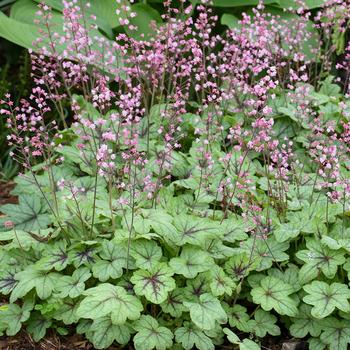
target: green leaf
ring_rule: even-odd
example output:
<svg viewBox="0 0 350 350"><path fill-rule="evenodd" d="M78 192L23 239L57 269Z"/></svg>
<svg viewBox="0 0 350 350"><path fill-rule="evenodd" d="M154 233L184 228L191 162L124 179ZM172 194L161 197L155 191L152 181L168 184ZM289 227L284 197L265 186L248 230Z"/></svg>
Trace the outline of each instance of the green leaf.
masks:
<svg viewBox="0 0 350 350"><path fill-rule="evenodd" d="M15 287L16 286L18 282L15 276L16 271L13 268L12 271L8 268L7 271L0 271L0 292L5 295L9 294Z"/></svg>
<svg viewBox="0 0 350 350"><path fill-rule="evenodd" d="M176 228L175 234L170 234L172 235L168 237L177 245L182 246L186 244L186 243L199 246L209 239L219 237L222 231L219 223L205 218L199 218L194 216L182 214L176 217L174 224Z"/></svg>
<svg viewBox="0 0 350 350"><path fill-rule="evenodd" d="M21 22L8 17L2 12L0 10L0 37L4 38L9 41L15 43L20 46L27 48L33 48L33 42L37 39L38 35L38 29L33 25Z"/></svg>
<svg viewBox="0 0 350 350"><path fill-rule="evenodd" d="M127 251L126 247L120 244L118 245L110 241L104 240L102 243L99 255L103 260L97 260L92 266L93 276L103 282L104 282L111 278L114 279L121 277L123 273L123 268L126 268L127 264Z"/></svg>
<svg viewBox="0 0 350 350"><path fill-rule="evenodd" d="M170 260L169 264L176 274L180 274L188 278L194 278L198 273L210 270L214 266L214 262L208 253L202 250L195 247L187 246L183 246L180 256L181 257L173 258Z"/></svg>
<svg viewBox="0 0 350 350"><path fill-rule="evenodd" d="M300 228L295 225L295 224L291 222L292 223L279 223L277 228L274 231L274 235L277 241L280 242L288 241L295 238L299 235L300 231Z"/></svg>
<svg viewBox="0 0 350 350"><path fill-rule="evenodd" d="M323 342L318 338L309 338L308 340L309 350L325 350L327 348L327 344L326 344Z"/></svg>
<svg viewBox="0 0 350 350"><path fill-rule="evenodd" d="M18 304L9 304L4 308L0 309L0 318L5 322L7 327L6 332L7 336L12 336L16 334L20 331L22 323L28 320L30 316L30 308L29 308L24 305L22 309Z"/></svg>
<svg viewBox="0 0 350 350"><path fill-rule="evenodd" d="M168 328L160 326L156 320L153 317L149 316L142 315L140 319L135 323L134 327L137 332L133 339L136 350L152 350L150 349L164 350L171 347L173 343L173 334Z"/></svg>
<svg viewBox="0 0 350 350"><path fill-rule="evenodd" d="M267 333L273 336L277 336L281 334L279 327L275 324L277 320L277 318L273 315L263 310L257 310L254 314L254 320L250 320L249 322L249 326L258 337L263 338L265 337Z"/></svg>
<svg viewBox="0 0 350 350"><path fill-rule="evenodd" d="M199 350L214 350L215 347L211 339L202 331L196 328L189 322L184 322L183 327L178 328L175 332L175 336L176 342L182 345L183 349L188 350L192 349L195 346Z"/></svg>
<svg viewBox="0 0 350 350"><path fill-rule="evenodd" d="M304 286L303 288L308 294L303 299L304 302L308 304L313 305L311 312L312 316L319 319L324 318L332 313L336 308L345 312L350 312L350 305L348 301L350 297L350 290L346 285L338 283L327 284L327 283L319 281L313 281L312 283Z"/></svg>
<svg viewBox="0 0 350 350"><path fill-rule="evenodd" d="M251 6L255 6L259 4L259 0L213 0L213 5L217 7L232 7ZM275 3L278 4L280 0L263 0L264 4L271 4Z"/></svg>
<svg viewBox="0 0 350 350"><path fill-rule="evenodd" d="M225 25L232 29L233 28L240 28L241 26L241 24L239 22L239 18L231 14L226 14L226 13L222 15L221 20L221 24L224 25Z"/></svg>
<svg viewBox="0 0 350 350"><path fill-rule="evenodd" d="M245 253L241 253L237 254L237 253L231 257L225 264L225 270L231 278L232 278L236 281L243 279L246 275L247 277L248 273L259 265L259 259L250 259L248 255Z"/></svg>
<svg viewBox="0 0 350 350"><path fill-rule="evenodd" d="M39 269L48 271L54 269L57 271L63 271L67 266L69 261L67 251L67 245L65 241L60 241L50 245L48 245L43 252L43 257L34 265Z"/></svg>
<svg viewBox="0 0 350 350"><path fill-rule="evenodd" d="M227 339L233 344L239 345L239 349L242 350L260 350L260 346L253 341L249 339L243 339L243 341L241 341L237 335L229 329L224 327L223 332L227 335Z"/></svg>
<svg viewBox="0 0 350 350"><path fill-rule="evenodd" d="M176 286L175 281L171 276L175 273L164 263L159 263L153 267L150 271L144 270L137 270L133 275L130 281L135 285L134 288L136 294L145 296L147 300L151 301L152 303L159 304L165 301L168 295L168 292L174 290Z"/></svg>
<svg viewBox="0 0 350 350"><path fill-rule="evenodd" d="M269 311L273 309L282 315L296 316L298 312L297 307L297 302L288 296L293 293L293 288L288 284L274 277L267 276L260 281L260 287L255 288L251 290L251 294L253 298L253 303L260 304L265 311Z"/></svg>
<svg viewBox="0 0 350 350"><path fill-rule="evenodd" d="M338 269L338 265L342 265L345 261L343 253L338 251L334 251L330 249L319 241L314 239L310 239L306 241L307 250L301 250L296 253L297 257L306 263L300 268L299 275L300 283L304 284L310 281L315 278L319 275L321 270L325 276L330 279L334 277Z"/></svg>
<svg viewBox="0 0 350 350"><path fill-rule="evenodd" d="M334 318L330 318L325 320L324 329L320 337L321 341L329 346L329 350L347 350L350 343L350 328L348 320L339 320Z"/></svg>
<svg viewBox="0 0 350 350"><path fill-rule="evenodd" d="M78 306L77 302L72 300L68 298L65 298L62 305L54 312L52 317L57 320L61 320L65 325L69 325L78 322L79 318L76 313Z"/></svg>
<svg viewBox="0 0 350 350"><path fill-rule="evenodd" d="M240 342L240 340L238 336L228 328L223 328L223 332L227 335L227 339L228 339L230 343L235 344L239 344Z"/></svg>
<svg viewBox="0 0 350 350"><path fill-rule="evenodd" d="M288 9L290 8L294 9L298 9L300 6L299 4L294 1L296 0L279 0L280 6L280 7ZM305 0L304 2L306 6L306 8L311 9L317 8L322 6L325 2L325 0Z"/></svg>
<svg viewBox="0 0 350 350"><path fill-rule="evenodd" d="M209 281L208 278L207 274L199 274L196 278L192 279L187 279L186 283L186 287L184 289L184 296L187 302L188 301L199 301L199 298L202 294L206 293L210 293Z"/></svg>
<svg viewBox="0 0 350 350"><path fill-rule="evenodd" d="M173 317L177 318L181 317L182 313L187 310L183 303L184 299L183 290L179 289L175 289L175 290L170 291L167 296L167 299L160 305L162 309L163 312L168 313Z"/></svg>
<svg viewBox="0 0 350 350"><path fill-rule="evenodd" d="M223 305L227 315L228 315L228 319L229 323L232 328L236 328L245 333L251 332L251 329L248 321L249 321L250 318L245 307L238 304L236 304L232 307L231 308L228 304L224 303Z"/></svg>
<svg viewBox="0 0 350 350"><path fill-rule="evenodd" d="M127 319L134 320L140 318L140 312L144 309L139 299L134 296L128 294L124 288L107 283L103 283L95 287L91 288L82 293L86 296L81 302L77 310L77 316L87 318L96 319L110 314L113 324L123 324Z"/></svg>
<svg viewBox="0 0 350 350"><path fill-rule="evenodd" d="M96 349L105 349L111 346L115 340L119 344L124 345L128 343L130 339L130 330L128 326L124 325L115 325L109 316L103 316L105 317L96 318L88 331L93 333L89 337L89 339L93 344Z"/></svg>
<svg viewBox="0 0 350 350"><path fill-rule="evenodd" d="M189 308L192 321L201 329L206 330L211 330L215 328L216 322L221 323L227 322L227 316L225 311L222 307L218 299L212 295L208 293L203 293L199 298L199 302L184 302L184 305Z"/></svg>
<svg viewBox="0 0 350 350"><path fill-rule="evenodd" d="M299 291L302 287L299 281L299 269L296 265L292 264L288 264L288 268L286 270L282 271L280 269L274 268L269 270L268 273L271 276L275 277L292 286L292 287L294 291L295 292Z"/></svg>
<svg viewBox="0 0 350 350"><path fill-rule="evenodd" d="M154 32L154 31L150 26L152 22L156 24L161 23L162 20L158 12L153 8L145 3L138 3L131 6L131 11L136 13L136 17L130 19L130 24L137 27L137 29L132 31L129 30L128 27L125 28L128 35L136 39L141 40L149 39Z"/></svg>
<svg viewBox="0 0 350 350"><path fill-rule="evenodd" d="M1 207L1 212L7 216L6 219L12 221L15 225L16 230L33 231L43 229L47 227L51 222L50 215L46 213L47 209L43 199L35 195L21 195L19 198L19 205L12 204L8 204Z"/></svg>
<svg viewBox="0 0 350 350"><path fill-rule="evenodd" d="M88 280L91 276L89 269L83 267L75 270L72 276L63 276L58 279L55 285L55 290L59 291L59 297L64 298L68 296L71 298L75 298L81 295L85 288L85 284L84 282Z"/></svg>
<svg viewBox="0 0 350 350"><path fill-rule="evenodd" d="M245 252L247 256L251 257L250 260L256 262L260 260L259 265L255 268L257 271L261 271L270 268L274 262L280 262L289 260L289 255L284 252L289 248L289 242L278 242L272 237L268 237L270 238L257 240L253 238L250 238L243 242L239 249L244 252Z"/></svg>
<svg viewBox="0 0 350 350"><path fill-rule="evenodd" d="M253 341L249 339L244 339L240 345L239 346L240 350L261 350L260 346Z"/></svg>
<svg viewBox="0 0 350 350"><path fill-rule="evenodd" d="M139 268L143 269L148 270L152 269L158 263L162 256L162 250L155 241L150 241L145 239L141 239L132 243L130 251L130 255L135 259L135 265Z"/></svg>
<svg viewBox="0 0 350 350"><path fill-rule="evenodd" d="M47 329L51 327L52 321L44 317L38 313L34 313L30 318L28 322L27 329L27 330L32 336L34 341L37 342L45 336L46 332Z"/></svg>
<svg viewBox="0 0 350 350"><path fill-rule="evenodd" d="M293 337L300 338L304 338L309 334L314 337L318 337L320 335L323 328L323 324L320 320L316 319L311 315L311 311L312 307L308 305L302 304L299 309L299 313L296 317L292 319L293 322L290 327L290 332Z"/></svg>
<svg viewBox="0 0 350 350"><path fill-rule="evenodd" d="M165 212L164 210L157 209L155 210L144 210L143 212L149 224L159 236L165 239L167 239L167 235L172 235L176 232L176 228L174 227L172 223L173 221L173 217Z"/></svg>
<svg viewBox="0 0 350 350"><path fill-rule="evenodd" d="M224 271L218 266L216 266L208 272L209 278L210 282L211 280L210 287L211 291L214 296L220 296L226 294L229 296L231 296L236 285L232 278L228 277Z"/></svg>
<svg viewBox="0 0 350 350"><path fill-rule="evenodd" d="M29 266L26 270L20 272L15 275L16 280L18 280L18 283L13 290L10 297L10 302L13 302L20 298L24 297L31 289L35 288L37 294L40 299L45 299L49 297L52 293L56 282L60 276L58 273L43 271L34 269L33 266Z"/></svg>
<svg viewBox="0 0 350 350"><path fill-rule="evenodd" d="M221 223L220 229L222 229L224 234L223 237L223 241L233 243L235 242L244 240L248 238L247 231L249 227L245 221L240 217L233 217L235 218L230 218L223 220L222 225Z"/></svg>

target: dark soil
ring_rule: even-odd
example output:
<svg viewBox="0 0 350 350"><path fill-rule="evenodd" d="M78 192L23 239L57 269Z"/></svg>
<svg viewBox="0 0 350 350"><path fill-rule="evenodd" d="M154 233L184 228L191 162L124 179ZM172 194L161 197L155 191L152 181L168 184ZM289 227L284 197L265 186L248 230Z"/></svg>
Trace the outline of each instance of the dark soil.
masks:
<svg viewBox="0 0 350 350"><path fill-rule="evenodd" d="M80 335L68 336L66 337L53 335L46 337L38 343L34 342L30 335L29 335L23 331L18 334L14 337L0 337L0 350L94 350L94 347ZM112 347L107 350L120 350L116 347Z"/></svg>
<svg viewBox="0 0 350 350"><path fill-rule="evenodd" d="M0 206L6 204L14 204L18 203L18 199L17 196L14 196L9 193L13 190L13 189L15 185L13 182L3 182L5 183L0 182Z"/></svg>
<svg viewBox="0 0 350 350"><path fill-rule="evenodd" d="M23 331L13 337L0 337L0 350L96 350L82 335L64 336L58 336L52 333L38 343L34 342L30 335ZM275 338L270 339L267 337L263 343L265 344L261 348L264 350L308 350L307 342L289 341L284 342ZM217 350L233 349L232 345L225 345L217 347ZM106 350L123 350L119 347L111 347ZM122 349L133 350L133 346L129 345Z"/></svg>

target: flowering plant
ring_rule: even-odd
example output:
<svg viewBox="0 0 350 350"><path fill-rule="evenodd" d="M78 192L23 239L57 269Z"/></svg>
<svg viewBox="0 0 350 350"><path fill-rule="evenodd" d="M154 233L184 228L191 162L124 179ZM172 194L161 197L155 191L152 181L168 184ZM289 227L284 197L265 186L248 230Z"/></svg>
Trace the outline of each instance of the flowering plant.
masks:
<svg viewBox="0 0 350 350"><path fill-rule="evenodd" d="M266 334L276 338L288 330L288 335L309 341L310 349L346 349L350 341L348 320L350 292L348 286L350 266L346 259L350 251L349 198L349 148L350 116L348 55L336 66L345 78L330 76L337 47L332 44L335 31L342 32L349 20L349 6L330 0L316 15L314 28L318 35L318 47L312 46L309 24L311 12L301 7L293 12L295 24L292 28L285 26L282 18L267 11L262 2L250 13L243 13L238 27L218 36L215 31L217 18L204 3L195 8L182 1L179 9L166 2L162 26L153 26L154 35L142 41L121 33L112 45L94 35L76 1L63 1L63 35L50 31L50 9L43 4L39 13L48 30L38 42L49 42L36 53L32 53L34 88L30 97L16 108L7 95L1 110L11 131L7 140L14 148L13 157L21 163L24 171L16 180L19 205L3 205L0 292L9 296L9 303L1 307L0 331L15 335L23 325L37 342L44 336L48 327L66 335L74 327L99 349L107 348L114 342L124 346L132 339L136 350L178 348L207 350L229 342L241 349L258 349L267 345ZM130 31L137 30L126 18L122 19ZM305 54L306 46L314 55Z"/></svg>

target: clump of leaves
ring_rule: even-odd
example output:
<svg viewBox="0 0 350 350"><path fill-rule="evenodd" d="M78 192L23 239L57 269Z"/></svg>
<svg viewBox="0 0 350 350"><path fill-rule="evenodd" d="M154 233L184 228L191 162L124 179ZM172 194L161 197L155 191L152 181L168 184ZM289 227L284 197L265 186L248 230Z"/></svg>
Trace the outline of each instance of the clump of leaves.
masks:
<svg viewBox="0 0 350 350"><path fill-rule="evenodd" d="M7 99L1 112L14 130L8 138L17 151L13 154L29 170L17 178L14 193L19 196L19 204L1 206L0 231L0 293L9 300L0 307L0 334L15 335L23 326L38 342L50 327L65 335L73 329L91 341L96 349L104 349L115 343L122 346L132 341L136 350L190 349L209 350L224 344L244 350L260 348L266 336L278 337L288 328L291 336L309 341L311 349L346 349L350 341L348 320L350 292L348 288L350 265L346 262L350 252L349 189L349 100L330 77L311 85L304 73L315 66L291 45L281 44L279 29L271 26L260 4L252 16L239 23L246 28L227 33L229 39L207 36L213 26L208 11L202 5L193 30L190 9L184 9L184 18L169 19L167 27L153 28L157 34L152 41L137 41L121 34L116 46L127 62L114 80L89 65L100 60L100 50L94 51L87 36L70 35L71 26L65 26L64 43L79 46L78 62L65 60L56 51L47 61L40 56L33 56L36 72L44 71L28 101L13 110L11 101ZM69 101L74 124L61 131L55 123L45 123L46 113L54 107L64 123L66 118L62 101ZM64 15L74 22L75 33L85 33L84 18L74 2L67 4ZM266 41L266 33L274 33L274 45ZM108 49L102 69L111 57ZM49 20L46 5L40 5Z"/></svg>

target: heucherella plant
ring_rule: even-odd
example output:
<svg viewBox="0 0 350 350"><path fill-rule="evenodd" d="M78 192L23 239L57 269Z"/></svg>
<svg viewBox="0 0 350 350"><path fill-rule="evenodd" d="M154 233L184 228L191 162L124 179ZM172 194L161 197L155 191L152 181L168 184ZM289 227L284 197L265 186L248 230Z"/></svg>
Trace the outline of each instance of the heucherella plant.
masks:
<svg viewBox="0 0 350 350"><path fill-rule="evenodd" d="M112 44L96 36L97 27L91 24L91 13L76 1L62 1L64 21L60 32L51 21L50 8L44 4L39 5L38 21L48 29L36 42L40 50L31 53L34 87L30 95L15 107L8 94L2 104L1 110L10 130L8 141L23 171L17 178L13 194L18 196L19 203L1 206L0 291L6 301L0 308L0 332L12 337L23 327L38 342L50 328L63 335L73 332L84 335L96 349L133 344L136 350L191 349L208 350L223 347L256 350L288 337L309 341L309 349L347 349L350 339L349 312L350 194L350 120L348 46L344 44L345 57L335 63L340 40L350 19L350 4L331 0L316 13L309 11L306 3L287 12L293 19L294 26L286 26L283 18L261 2L249 12L243 14L236 27L218 34L217 17L210 4L164 3L163 25L152 24L152 36L137 37L127 34L137 29L132 19L134 15L127 5L121 20L128 30L118 34Z"/></svg>

